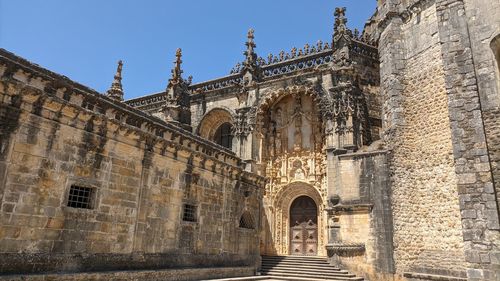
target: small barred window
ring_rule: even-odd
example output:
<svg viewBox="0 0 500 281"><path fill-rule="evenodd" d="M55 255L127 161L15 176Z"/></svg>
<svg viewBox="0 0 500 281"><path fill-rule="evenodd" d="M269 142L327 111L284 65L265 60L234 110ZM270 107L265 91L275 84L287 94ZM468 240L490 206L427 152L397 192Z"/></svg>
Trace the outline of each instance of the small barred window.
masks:
<svg viewBox="0 0 500 281"><path fill-rule="evenodd" d="M183 214L183 221L194 222L196 222L196 206L194 205L186 204L184 205Z"/></svg>
<svg viewBox="0 0 500 281"><path fill-rule="evenodd" d="M240 219L239 226L240 228L251 229L255 229L255 225L254 220L251 214L247 211L245 211L242 215Z"/></svg>
<svg viewBox="0 0 500 281"><path fill-rule="evenodd" d="M72 185L70 189L69 194L67 206L69 207L76 208L91 209L92 207L92 198L94 193L94 189L89 187L84 187Z"/></svg>

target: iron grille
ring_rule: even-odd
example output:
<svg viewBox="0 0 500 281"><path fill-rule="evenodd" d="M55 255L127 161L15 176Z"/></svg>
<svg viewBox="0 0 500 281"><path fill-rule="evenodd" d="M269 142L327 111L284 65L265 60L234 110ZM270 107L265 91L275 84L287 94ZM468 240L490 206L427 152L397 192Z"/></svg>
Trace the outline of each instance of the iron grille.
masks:
<svg viewBox="0 0 500 281"><path fill-rule="evenodd" d="M186 204L184 205L183 216L183 221L194 222L196 222L196 206L194 205Z"/></svg>
<svg viewBox="0 0 500 281"><path fill-rule="evenodd" d="M68 204L66 205L69 207L78 208L91 209L92 207L91 203L92 203L93 188L85 187L78 186L72 185L69 192Z"/></svg>
<svg viewBox="0 0 500 281"><path fill-rule="evenodd" d="M252 215L248 212L244 212L241 217L240 219L239 226L240 228L251 229L255 229L254 221Z"/></svg>

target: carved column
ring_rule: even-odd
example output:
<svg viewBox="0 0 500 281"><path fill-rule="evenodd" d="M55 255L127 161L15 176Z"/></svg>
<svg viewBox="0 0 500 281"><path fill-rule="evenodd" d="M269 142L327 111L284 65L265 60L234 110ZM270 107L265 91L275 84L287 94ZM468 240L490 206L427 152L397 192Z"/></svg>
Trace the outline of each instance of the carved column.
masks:
<svg viewBox="0 0 500 281"><path fill-rule="evenodd" d="M237 115L233 129L233 144L236 149L236 154L246 162L252 162L252 148L253 136L250 124L248 118L250 107L244 107L236 110ZM246 170L251 170L251 167L247 167ZM255 138L256 142L259 138Z"/></svg>

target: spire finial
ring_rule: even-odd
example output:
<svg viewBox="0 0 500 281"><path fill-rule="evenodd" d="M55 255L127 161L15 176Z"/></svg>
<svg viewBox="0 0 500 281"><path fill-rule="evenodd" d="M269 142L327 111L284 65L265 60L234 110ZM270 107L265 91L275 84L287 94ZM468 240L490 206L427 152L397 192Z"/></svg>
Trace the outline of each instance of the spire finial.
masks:
<svg viewBox="0 0 500 281"><path fill-rule="evenodd" d="M246 59L244 65L248 67L255 66L256 64L257 55L256 55L254 50L256 47L256 45L254 41L254 29L250 28L248 31L247 36L247 42L244 44L247 46L247 50L243 53L246 57Z"/></svg>
<svg viewBox="0 0 500 281"><path fill-rule="evenodd" d="M122 60L119 60L116 72L114 76L114 79L110 88L107 92L107 95L111 98L119 101L123 101L123 95L124 95L121 81L122 79L122 70L123 64Z"/></svg>
<svg viewBox="0 0 500 281"><path fill-rule="evenodd" d="M253 42L254 36L254 29L252 28L251 27L248 31L247 35L248 41L249 42Z"/></svg>
<svg viewBox="0 0 500 281"><path fill-rule="evenodd" d="M164 108L164 117L166 121L173 122L185 129L191 131L191 127L190 96L190 91L188 87L191 82L191 77L186 80L182 78L181 62L182 50L178 48L175 55L176 57L172 71L172 76L169 81L166 91L166 100Z"/></svg>
<svg viewBox="0 0 500 281"><path fill-rule="evenodd" d="M347 18L345 16L346 7L337 7L335 10L334 17L335 15L334 33L335 35L338 34L345 32L347 29L347 25L346 27L347 22Z"/></svg>
<svg viewBox="0 0 500 281"><path fill-rule="evenodd" d="M181 65L182 61L181 59L182 55L182 51L179 47L176 51L176 59L174 62L174 67L171 72L172 72L172 77L169 81L169 86L170 84L174 85L177 84L181 82L182 78L181 76L183 72L181 69Z"/></svg>

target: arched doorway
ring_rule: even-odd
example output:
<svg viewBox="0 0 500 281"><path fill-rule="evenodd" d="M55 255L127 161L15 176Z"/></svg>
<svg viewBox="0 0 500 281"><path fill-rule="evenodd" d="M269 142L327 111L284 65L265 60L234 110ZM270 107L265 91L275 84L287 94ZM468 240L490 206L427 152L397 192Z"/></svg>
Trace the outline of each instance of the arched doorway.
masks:
<svg viewBox="0 0 500 281"><path fill-rule="evenodd" d="M318 209L316 204L312 198L307 196L300 196L293 201L290 208L290 255L317 255L318 243Z"/></svg>

